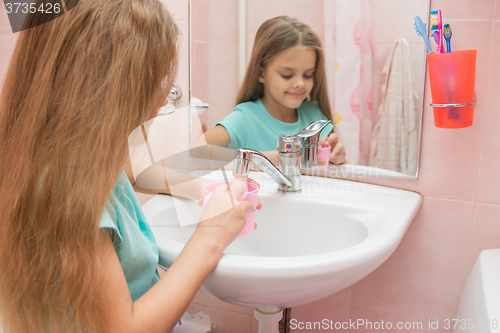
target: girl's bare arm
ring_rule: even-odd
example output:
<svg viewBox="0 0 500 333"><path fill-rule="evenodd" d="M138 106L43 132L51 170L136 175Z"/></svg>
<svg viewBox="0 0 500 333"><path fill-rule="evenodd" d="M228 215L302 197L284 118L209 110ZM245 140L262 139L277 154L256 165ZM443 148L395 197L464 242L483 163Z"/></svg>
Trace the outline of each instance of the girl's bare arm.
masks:
<svg viewBox="0 0 500 333"><path fill-rule="evenodd" d="M158 283L136 301L132 302L127 283L113 245L107 233L103 230L102 235L100 257L103 268L99 283L104 284L104 292L103 299L108 332L120 332L124 333L141 332L170 332L187 308L204 281L217 265L225 248L234 240L241 231L246 221L245 212L254 210L251 204L245 201L240 202L233 209L226 189L222 185L213 194L194 233L178 257ZM235 203L238 197L244 190L245 186L243 182L237 181L232 184L230 194Z"/></svg>
<svg viewBox="0 0 500 333"><path fill-rule="evenodd" d="M217 125L200 136L192 143L191 148L202 147L208 147L210 154L214 159L230 160L234 160L234 150L232 149L225 148L230 142L230 136L225 127L221 125ZM262 152L267 158L271 160L274 164L278 164L278 154L276 150L271 151L266 151ZM249 148L247 147L239 147L242 148Z"/></svg>

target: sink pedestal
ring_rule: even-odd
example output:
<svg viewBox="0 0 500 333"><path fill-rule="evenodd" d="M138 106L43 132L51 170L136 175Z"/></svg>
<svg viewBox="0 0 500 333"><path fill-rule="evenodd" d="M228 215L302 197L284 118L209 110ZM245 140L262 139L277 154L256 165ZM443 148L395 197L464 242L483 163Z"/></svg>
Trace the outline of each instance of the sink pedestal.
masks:
<svg viewBox="0 0 500 333"><path fill-rule="evenodd" d="M273 312L265 312L261 310L255 309L254 312L256 318L259 322L259 326L258 333L279 333L279 323L283 316L283 310L281 309L277 311Z"/></svg>

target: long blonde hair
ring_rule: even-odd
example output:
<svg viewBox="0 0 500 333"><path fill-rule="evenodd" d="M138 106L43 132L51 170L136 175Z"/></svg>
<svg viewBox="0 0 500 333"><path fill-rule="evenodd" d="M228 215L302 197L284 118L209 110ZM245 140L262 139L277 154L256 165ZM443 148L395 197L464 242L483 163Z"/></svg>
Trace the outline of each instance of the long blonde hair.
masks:
<svg viewBox="0 0 500 333"><path fill-rule="evenodd" d="M319 108L327 118L333 121L330 103L328 95L324 53L320 39L317 35L309 26L294 18L286 16L278 16L265 21L259 28L256 35L250 59L242 85L237 96L237 104L250 101L254 101L264 96L264 89L263 84L259 81L259 77L267 64L268 64L279 54L284 51L297 45L301 45L316 51L316 59L315 70L313 74L314 84L310 94L310 101L317 101Z"/></svg>
<svg viewBox="0 0 500 333"><path fill-rule="evenodd" d="M99 221L106 201L127 159L127 137L132 130L154 116L166 98L177 70L177 26L158 0L80 0L74 9L54 20L21 32L6 77L0 103L0 214L0 319L5 332L99 332L104 330L98 278L104 269L98 259L99 245L105 235L99 228Z"/></svg>

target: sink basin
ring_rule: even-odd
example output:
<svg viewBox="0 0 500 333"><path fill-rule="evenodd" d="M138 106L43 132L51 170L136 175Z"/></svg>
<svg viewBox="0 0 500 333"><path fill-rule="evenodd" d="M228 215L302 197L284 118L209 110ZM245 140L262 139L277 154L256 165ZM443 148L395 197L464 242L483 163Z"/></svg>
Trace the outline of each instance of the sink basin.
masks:
<svg viewBox="0 0 500 333"><path fill-rule="evenodd" d="M396 249L421 205L422 197L417 193L373 185L334 179L303 176L303 190L299 193L282 193L277 190L277 184L264 172L251 172L249 176L260 183L259 199L264 207L255 214L258 229L248 236L237 238L226 250L216 269L209 276L199 291L205 294L233 304L259 309L266 312L302 305L324 298L352 285L380 266ZM172 264L193 232L194 226L181 227L174 200L170 196L158 195L147 202L143 207L158 244L161 266L168 267ZM201 210L196 201L181 199L183 205L201 216ZM219 171L204 176L216 180L223 179L223 174Z"/></svg>

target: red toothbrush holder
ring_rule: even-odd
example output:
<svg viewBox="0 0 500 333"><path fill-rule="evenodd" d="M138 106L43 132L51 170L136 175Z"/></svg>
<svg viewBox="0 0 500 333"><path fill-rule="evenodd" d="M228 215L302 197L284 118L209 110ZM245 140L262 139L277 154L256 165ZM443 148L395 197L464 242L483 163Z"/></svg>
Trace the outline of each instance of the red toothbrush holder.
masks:
<svg viewBox="0 0 500 333"><path fill-rule="evenodd" d="M436 127L453 129L469 127L473 124L475 100L475 86L477 50L464 50L460 51L454 51L447 53L439 53L427 54L432 100L432 104L434 116L434 123Z"/></svg>

